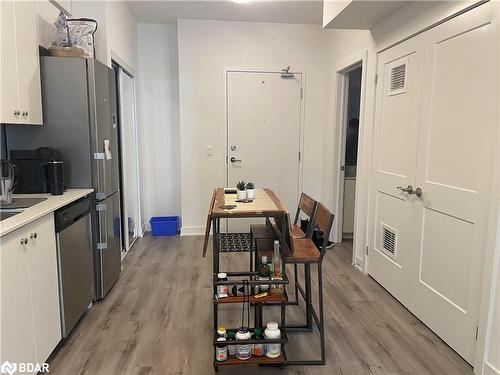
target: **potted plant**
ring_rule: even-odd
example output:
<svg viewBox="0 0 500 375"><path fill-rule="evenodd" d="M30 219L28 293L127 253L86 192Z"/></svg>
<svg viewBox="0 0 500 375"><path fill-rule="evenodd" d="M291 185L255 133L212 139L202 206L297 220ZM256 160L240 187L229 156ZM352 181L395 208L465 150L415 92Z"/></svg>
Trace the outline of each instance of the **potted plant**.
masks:
<svg viewBox="0 0 500 375"><path fill-rule="evenodd" d="M255 199L255 187L254 183L250 182L249 181L246 185L246 195L247 199Z"/></svg>
<svg viewBox="0 0 500 375"><path fill-rule="evenodd" d="M236 185L237 191L238 189L237 196L238 200L244 200L247 198L246 187L246 182L244 181L239 181Z"/></svg>

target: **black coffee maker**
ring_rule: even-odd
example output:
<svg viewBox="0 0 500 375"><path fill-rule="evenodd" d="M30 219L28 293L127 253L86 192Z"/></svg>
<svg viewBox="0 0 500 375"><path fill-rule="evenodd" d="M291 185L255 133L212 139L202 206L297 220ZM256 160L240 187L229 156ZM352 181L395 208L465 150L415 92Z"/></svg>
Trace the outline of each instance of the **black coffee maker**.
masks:
<svg viewBox="0 0 500 375"><path fill-rule="evenodd" d="M41 173L46 185L46 191L51 193L51 195L62 195L64 191L64 165L62 160L51 159L48 162L41 165Z"/></svg>

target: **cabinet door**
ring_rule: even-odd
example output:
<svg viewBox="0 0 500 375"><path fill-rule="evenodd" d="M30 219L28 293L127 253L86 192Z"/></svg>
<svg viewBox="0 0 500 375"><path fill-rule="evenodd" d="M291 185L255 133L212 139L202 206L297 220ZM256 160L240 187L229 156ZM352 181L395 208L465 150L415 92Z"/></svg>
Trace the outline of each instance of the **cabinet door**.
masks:
<svg viewBox="0 0 500 375"><path fill-rule="evenodd" d="M25 227L27 235L30 238L28 247L29 251L31 280L31 291L33 310L33 321L37 361L40 363L47 359L62 337L60 316L57 261L54 219L53 214L49 214L42 218Z"/></svg>
<svg viewBox="0 0 500 375"><path fill-rule="evenodd" d="M0 71L0 123L17 123L20 118L20 113L18 97L17 66L16 44L15 35L15 23L14 19L15 13L13 0L0 1L1 50Z"/></svg>
<svg viewBox="0 0 500 375"><path fill-rule="evenodd" d="M29 252L28 245L21 244L22 239L27 238L24 227L5 236L0 239L1 247L0 255L1 263L1 281L0 286L1 290L0 319L1 338L0 353L0 364L5 361L14 362L36 362L31 295L29 264Z"/></svg>
<svg viewBox="0 0 500 375"><path fill-rule="evenodd" d="M15 19L17 62L19 97L19 105L21 113L19 122L25 124L39 125L43 124L42 111L41 91L39 57L39 51L37 31L37 5L36 1L17 1L14 3Z"/></svg>

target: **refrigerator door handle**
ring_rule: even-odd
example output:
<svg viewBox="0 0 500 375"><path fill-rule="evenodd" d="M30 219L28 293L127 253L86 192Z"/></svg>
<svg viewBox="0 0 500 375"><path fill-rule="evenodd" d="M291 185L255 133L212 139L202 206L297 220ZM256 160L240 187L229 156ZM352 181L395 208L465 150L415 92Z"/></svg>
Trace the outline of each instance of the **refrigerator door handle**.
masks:
<svg viewBox="0 0 500 375"><path fill-rule="evenodd" d="M106 211L107 208L105 203L100 203L96 205L96 210L98 214L99 222L99 235L100 241L97 245L98 250L103 250L107 248L108 236L108 227Z"/></svg>

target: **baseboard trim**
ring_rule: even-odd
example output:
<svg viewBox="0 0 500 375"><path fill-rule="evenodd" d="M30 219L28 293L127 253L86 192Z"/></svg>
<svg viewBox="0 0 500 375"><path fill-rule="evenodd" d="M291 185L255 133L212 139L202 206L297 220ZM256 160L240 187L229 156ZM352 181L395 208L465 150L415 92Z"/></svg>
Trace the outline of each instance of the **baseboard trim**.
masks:
<svg viewBox="0 0 500 375"><path fill-rule="evenodd" d="M189 226L191 227L182 226L180 236L197 236L204 235L205 231L205 227L203 226Z"/></svg>
<svg viewBox="0 0 500 375"><path fill-rule="evenodd" d="M484 370L483 375L500 375L500 370L496 368L487 361L485 361Z"/></svg>

